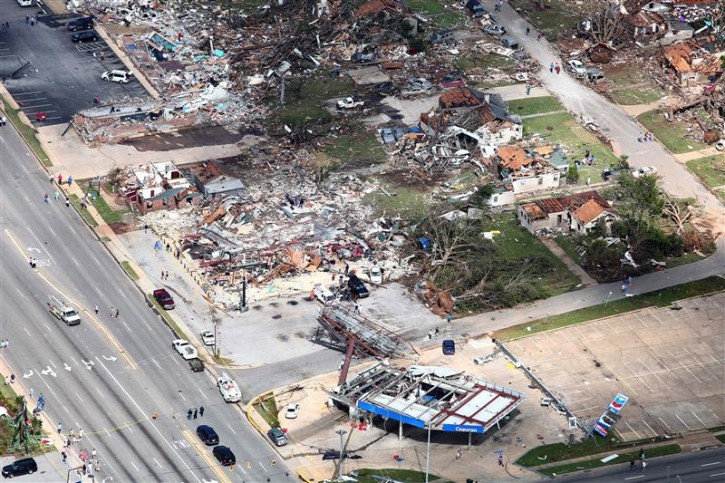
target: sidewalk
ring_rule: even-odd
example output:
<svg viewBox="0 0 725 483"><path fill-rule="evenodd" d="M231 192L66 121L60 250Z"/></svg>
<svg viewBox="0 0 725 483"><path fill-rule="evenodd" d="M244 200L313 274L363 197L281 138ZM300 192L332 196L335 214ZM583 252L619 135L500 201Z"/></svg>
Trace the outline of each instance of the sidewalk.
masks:
<svg viewBox="0 0 725 483"><path fill-rule="evenodd" d="M594 279L565 253L561 247L552 239L544 237L539 239L550 251L553 254L562 261L568 269L578 277L584 286L589 286L596 285L599 283Z"/></svg>

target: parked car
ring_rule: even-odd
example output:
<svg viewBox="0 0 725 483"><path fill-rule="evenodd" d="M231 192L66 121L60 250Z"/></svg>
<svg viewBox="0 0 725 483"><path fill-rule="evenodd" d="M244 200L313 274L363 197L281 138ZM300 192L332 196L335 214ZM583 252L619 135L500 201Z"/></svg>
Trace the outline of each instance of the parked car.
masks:
<svg viewBox="0 0 725 483"><path fill-rule="evenodd" d="M72 31L77 31L91 29L94 27L93 18L91 17L84 17L82 18L74 19L67 24L67 30Z"/></svg>
<svg viewBox="0 0 725 483"><path fill-rule="evenodd" d="M388 127L380 129L380 133L381 137L384 143L387 144L393 143L395 142L395 138L394 133L392 128L386 128Z"/></svg>
<svg viewBox="0 0 725 483"><path fill-rule="evenodd" d="M586 76L587 71L585 65L581 61L574 59L567 61L567 63L570 71L578 78L582 78Z"/></svg>
<svg viewBox="0 0 725 483"><path fill-rule="evenodd" d="M356 52L351 55L350 61L354 63L368 63L373 62L377 59L375 53L371 52Z"/></svg>
<svg viewBox="0 0 725 483"><path fill-rule="evenodd" d="M653 175L657 174L657 169L654 167L649 166L645 166L633 171L632 172L632 176L636 178L638 178L647 175Z"/></svg>
<svg viewBox="0 0 725 483"><path fill-rule="evenodd" d="M176 351L179 354L186 360L198 358L198 354L195 348L187 341L183 339L177 339L172 342L172 346Z"/></svg>
<svg viewBox="0 0 725 483"><path fill-rule="evenodd" d="M370 282L374 284L381 284L383 280L381 267L377 265L375 265L370 269L369 274Z"/></svg>
<svg viewBox="0 0 725 483"><path fill-rule="evenodd" d="M484 27L482 27L482 30L486 33L493 36L500 36L505 35L506 31L505 27L499 25L493 24L492 25L488 25Z"/></svg>
<svg viewBox="0 0 725 483"><path fill-rule="evenodd" d="M348 287L353 295L357 298L365 298L369 297L369 292L365 285L357 276L354 275L349 278L348 283Z"/></svg>
<svg viewBox="0 0 725 483"><path fill-rule="evenodd" d="M320 284L316 284L313 289L313 292L315 299L324 304L335 301L335 297L333 293L326 287Z"/></svg>
<svg viewBox="0 0 725 483"><path fill-rule="evenodd" d="M35 5L35 3L31 0L17 0L17 3L22 7L31 7Z"/></svg>
<svg viewBox="0 0 725 483"><path fill-rule="evenodd" d="M3 467L2 472L2 476L7 478L11 478L15 476L29 475L37 471L38 469L36 461L32 458L26 458L17 460L10 464Z"/></svg>
<svg viewBox="0 0 725 483"><path fill-rule="evenodd" d="M512 37L507 35L505 35L501 37L501 45L507 48L514 49L512 50L516 50L520 47L519 46L518 42Z"/></svg>
<svg viewBox="0 0 725 483"><path fill-rule="evenodd" d="M215 343L215 336L213 331L208 329L200 332L200 335L203 343L207 346L213 346Z"/></svg>
<svg viewBox="0 0 725 483"><path fill-rule="evenodd" d="M364 101L360 100L357 100L352 97L348 97L337 101L337 109L353 109L364 106Z"/></svg>
<svg viewBox="0 0 725 483"><path fill-rule="evenodd" d="M89 30L72 35L71 40L74 43L79 43L94 42L99 40L100 38L98 34L95 30Z"/></svg>
<svg viewBox="0 0 725 483"><path fill-rule="evenodd" d="M132 79L133 73L129 71L119 70L113 70L111 71L107 71L102 74L101 79L107 82L113 82L126 84Z"/></svg>
<svg viewBox="0 0 725 483"><path fill-rule="evenodd" d="M300 408L299 404L293 403L289 404L288 404L286 409L285 416L286 419L296 419L298 415L299 409Z"/></svg>
<svg viewBox="0 0 725 483"><path fill-rule="evenodd" d="M288 443L287 435L279 428L271 428L267 433L268 436L272 441L275 445L279 447L284 446Z"/></svg>
<svg viewBox="0 0 725 483"><path fill-rule="evenodd" d="M196 428L196 433L199 438L205 445L210 446L217 445L219 442L219 437L213 428L207 425L201 425Z"/></svg>
<svg viewBox="0 0 725 483"><path fill-rule="evenodd" d="M601 69L595 67L587 68L587 77L589 81L595 84L599 84L605 82L606 80L604 73Z"/></svg>
<svg viewBox="0 0 725 483"><path fill-rule="evenodd" d="M188 362L192 372L202 372L206 369L202 360L197 358L193 358L195 359L189 359Z"/></svg>
<svg viewBox="0 0 725 483"><path fill-rule="evenodd" d="M155 299L161 307L167 310L171 310L175 308L175 304L173 299L166 289L161 288L154 290L153 295Z"/></svg>
<svg viewBox="0 0 725 483"><path fill-rule="evenodd" d="M455 341L449 339L447 340L442 341L442 351L444 355L454 355L455 353Z"/></svg>
<svg viewBox="0 0 725 483"><path fill-rule="evenodd" d="M215 446L213 450L213 454L220 464L224 466L231 466L236 464L236 458L234 454L228 447L224 446Z"/></svg>
<svg viewBox="0 0 725 483"><path fill-rule="evenodd" d="M425 91L429 90L433 88L433 84L425 78L417 77L412 77L408 79L408 83L412 88L420 89Z"/></svg>

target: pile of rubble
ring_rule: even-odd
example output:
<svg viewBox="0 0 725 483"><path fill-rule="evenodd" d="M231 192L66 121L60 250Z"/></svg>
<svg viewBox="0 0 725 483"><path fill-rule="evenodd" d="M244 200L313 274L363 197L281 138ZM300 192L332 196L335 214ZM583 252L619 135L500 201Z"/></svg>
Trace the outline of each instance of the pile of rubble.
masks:
<svg viewBox="0 0 725 483"><path fill-rule="evenodd" d="M239 293L245 280L247 284L247 298L252 301L268 298L310 293L316 284L330 285L333 290L344 290L341 276L356 273L363 278L375 264L382 268L385 283L411 273L406 261L400 257L400 249L406 242L397 222L385 219L370 220L371 212L359 202L363 192L374 188L351 175L331 176L320 188L312 182L313 171L302 168L284 168L271 172L257 165L258 172L266 175L261 180L245 183L245 189L241 194L226 195L175 211L160 210L147 212L140 220L163 238L173 252L195 276L205 292L214 302L228 309L239 307Z"/></svg>

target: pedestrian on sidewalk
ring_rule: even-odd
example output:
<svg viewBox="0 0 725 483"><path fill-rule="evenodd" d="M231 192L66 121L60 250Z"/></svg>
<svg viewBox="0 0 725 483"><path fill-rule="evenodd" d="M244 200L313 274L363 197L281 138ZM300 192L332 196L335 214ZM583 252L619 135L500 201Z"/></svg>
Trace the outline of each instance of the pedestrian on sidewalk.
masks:
<svg viewBox="0 0 725 483"><path fill-rule="evenodd" d="M1 115L0 116L0 127L4 127L6 124L7 120L5 116Z"/></svg>
<svg viewBox="0 0 725 483"><path fill-rule="evenodd" d="M56 202L59 201L60 193L56 190L54 194L54 198Z"/></svg>
<svg viewBox="0 0 725 483"><path fill-rule="evenodd" d="M68 197L65 198L65 203L66 207L70 207L70 201Z"/></svg>
<svg viewBox="0 0 725 483"><path fill-rule="evenodd" d="M641 470L642 473L644 473L646 469L647 463L646 461L642 461Z"/></svg>
<svg viewBox="0 0 725 483"><path fill-rule="evenodd" d="M193 409L189 409L187 413L187 419L190 420L192 419L193 411Z"/></svg>
<svg viewBox="0 0 725 483"><path fill-rule="evenodd" d="M69 187L72 185L73 180L72 176L69 176L67 180L67 183Z"/></svg>
<svg viewBox="0 0 725 483"><path fill-rule="evenodd" d="M639 132L637 140L638 140L639 143L643 142L643 136L642 132Z"/></svg>
<svg viewBox="0 0 725 483"><path fill-rule="evenodd" d="M62 423L59 422L57 425L57 430L58 434L61 434L62 432Z"/></svg>
<svg viewBox="0 0 725 483"><path fill-rule="evenodd" d="M555 70L557 75L559 75L561 71L561 68L559 64L557 63L555 66Z"/></svg>
<svg viewBox="0 0 725 483"><path fill-rule="evenodd" d="M112 317L113 317L114 313L114 307L112 306L111 305L110 310L109 316Z"/></svg>
<svg viewBox="0 0 725 483"><path fill-rule="evenodd" d="M504 465L503 461L503 457L504 456L500 455L498 457L498 465L503 467Z"/></svg>
<svg viewBox="0 0 725 483"><path fill-rule="evenodd" d="M162 269L161 274L161 280L164 280L164 272Z"/></svg>
<svg viewBox="0 0 725 483"><path fill-rule="evenodd" d="M195 407L193 414L193 419L196 420L198 415L198 411Z"/></svg>
<svg viewBox="0 0 725 483"><path fill-rule="evenodd" d="M451 322L452 324L453 316L452 312L449 312L447 316L447 321L450 325Z"/></svg>
<svg viewBox="0 0 725 483"><path fill-rule="evenodd" d="M34 390L32 387L29 392L30 398L32 400L34 400Z"/></svg>
<svg viewBox="0 0 725 483"><path fill-rule="evenodd" d="M203 417L205 409L204 406L200 406L199 409L199 416L202 417Z"/></svg>
<svg viewBox="0 0 725 483"><path fill-rule="evenodd" d="M67 456L65 448L64 448L61 453L62 457L62 462L65 464L67 461Z"/></svg>
<svg viewBox="0 0 725 483"><path fill-rule="evenodd" d="M148 226L146 223L144 226L144 233L147 233L148 227Z"/></svg>
<svg viewBox="0 0 725 483"><path fill-rule="evenodd" d="M48 193L45 193L44 195L44 199L45 203L49 203L49 197Z"/></svg>
<svg viewBox="0 0 725 483"><path fill-rule="evenodd" d="M57 178L58 185L61 185L62 183L63 178L62 174L59 174Z"/></svg>
<svg viewBox="0 0 725 483"><path fill-rule="evenodd" d="M543 37L542 33L538 33L537 36L537 41L541 41L542 37Z"/></svg>
<svg viewBox="0 0 725 483"><path fill-rule="evenodd" d="M98 315L99 313L99 309L98 305L95 305L95 314Z"/></svg>
<svg viewBox="0 0 725 483"><path fill-rule="evenodd" d="M530 27L527 27L526 30L526 35L528 36L530 32Z"/></svg>
<svg viewBox="0 0 725 483"><path fill-rule="evenodd" d="M93 447L91 454L93 459L95 460L97 453L96 449L94 448Z"/></svg>
<svg viewBox="0 0 725 483"><path fill-rule="evenodd" d="M120 312L118 308L116 308L115 314L115 318L117 319L119 318Z"/></svg>
<svg viewBox="0 0 725 483"><path fill-rule="evenodd" d="M26 15L25 20L26 25L28 25L30 23L30 19L29 15Z"/></svg>
<svg viewBox="0 0 725 483"><path fill-rule="evenodd" d="M462 455L461 449L459 448L456 453L456 459L457 461L461 459Z"/></svg>
<svg viewBox="0 0 725 483"><path fill-rule="evenodd" d="M635 469L635 465L636 465L635 459L631 459L629 467L630 471L633 471Z"/></svg>
<svg viewBox="0 0 725 483"><path fill-rule="evenodd" d="M105 52L103 49L100 53L100 57L101 61L104 61L105 59Z"/></svg>
<svg viewBox="0 0 725 483"><path fill-rule="evenodd" d="M529 96L531 91L531 86L530 84L526 84L526 95Z"/></svg>
<svg viewBox="0 0 725 483"><path fill-rule="evenodd" d="M549 67L550 73L553 73L555 68L555 63L553 62L551 62Z"/></svg>

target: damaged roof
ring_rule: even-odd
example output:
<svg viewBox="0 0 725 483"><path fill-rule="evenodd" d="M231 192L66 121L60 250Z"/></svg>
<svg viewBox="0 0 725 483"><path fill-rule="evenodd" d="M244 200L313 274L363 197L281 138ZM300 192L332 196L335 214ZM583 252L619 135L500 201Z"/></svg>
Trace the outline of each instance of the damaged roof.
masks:
<svg viewBox="0 0 725 483"><path fill-rule="evenodd" d="M547 214L535 203L530 203L520 206L528 215L531 220L538 220L547 218Z"/></svg>
<svg viewBox="0 0 725 483"><path fill-rule="evenodd" d="M610 209L610 205L600 194L595 191L589 191L565 196L538 200L522 206L522 208L533 220L546 218L549 214L559 213L570 210L575 218L583 224L587 224L598 217L604 212Z"/></svg>
<svg viewBox="0 0 725 483"><path fill-rule="evenodd" d="M500 161L499 163L502 167L513 170L516 170L522 167L530 164L536 160L527 154L525 150L517 146L500 146L497 151L497 155Z"/></svg>
<svg viewBox="0 0 725 483"><path fill-rule="evenodd" d="M591 198L572 212L572 216L582 224L585 225L598 218L598 217L609 209L609 204L603 205L596 199Z"/></svg>
<svg viewBox="0 0 725 483"><path fill-rule="evenodd" d="M701 49L694 40L689 39L686 41L664 47L664 57L675 70L680 73L685 72L689 72L691 69L691 57L692 52Z"/></svg>
<svg viewBox="0 0 725 483"><path fill-rule="evenodd" d="M458 87L450 90L442 94L439 98L439 107L443 109L447 109L465 107L473 107L481 105L484 100L483 94L468 87Z"/></svg>

